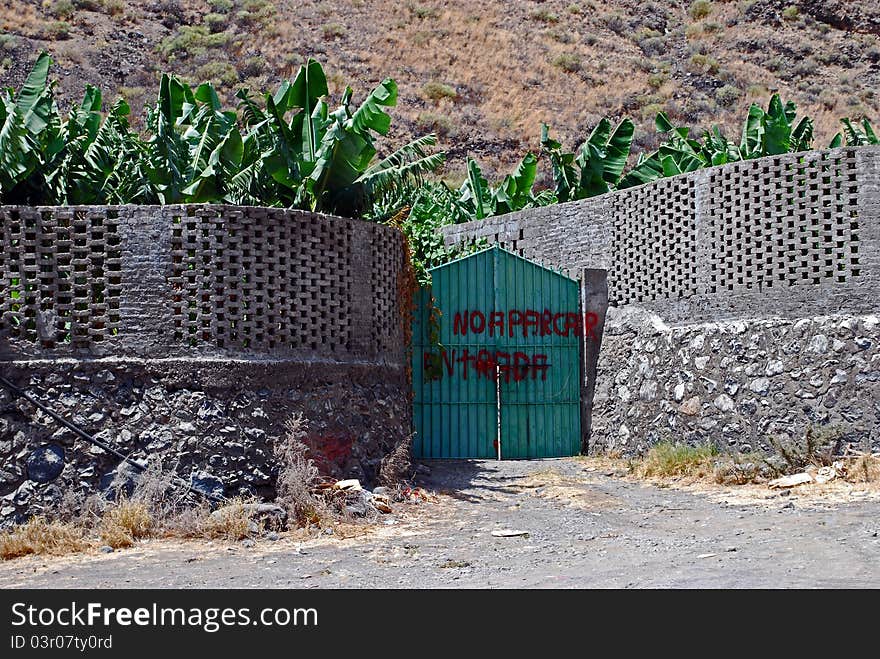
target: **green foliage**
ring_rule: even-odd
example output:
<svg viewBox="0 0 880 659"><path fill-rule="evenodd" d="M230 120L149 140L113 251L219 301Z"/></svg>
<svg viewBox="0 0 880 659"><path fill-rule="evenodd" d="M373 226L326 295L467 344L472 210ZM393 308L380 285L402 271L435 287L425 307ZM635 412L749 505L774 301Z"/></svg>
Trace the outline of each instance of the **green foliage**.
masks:
<svg viewBox="0 0 880 659"><path fill-rule="evenodd" d="M62 20L54 21L44 26L43 31L43 37L50 40L63 40L68 38L70 34L70 24Z"/></svg>
<svg viewBox="0 0 880 659"><path fill-rule="evenodd" d="M880 144L877 136L867 118L862 120L861 127L854 125L849 118L842 118L841 121L844 127L843 133L837 133L831 141L830 148L834 148L842 146L858 146L875 145Z"/></svg>
<svg viewBox="0 0 880 659"><path fill-rule="evenodd" d="M321 30L322 34L325 39L334 39L344 37L347 31L343 25L336 23L330 23L322 26Z"/></svg>
<svg viewBox="0 0 880 659"><path fill-rule="evenodd" d="M4 33L0 33L0 50L9 51L14 50L17 44L17 41L15 36L11 34Z"/></svg>
<svg viewBox="0 0 880 659"><path fill-rule="evenodd" d="M417 116L416 123L420 130L426 130L444 137L454 136L456 132L454 124L446 115L434 112L422 112Z"/></svg>
<svg viewBox="0 0 880 659"><path fill-rule="evenodd" d="M260 56L254 56L246 59L241 68L241 72L243 76L248 77L258 76L264 72L266 68L266 62L264 58Z"/></svg>
<svg viewBox="0 0 880 659"><path fill-rule="evenodd" d="M728 108L732 106L741 98L742 94L741 90L735 86L731 85L725 85L715 91L715 97L718 104L723 107Z"/></svg>
<svg viewBox="0 0 880 659"><path fill-rule="evenodd" d="M634 123L626 117L614 127L609 119L603 118L597 125L577 153L566 153L562 151L562 145L549 137L549 126L542 125L542 146L551 163L556 184L556 196L559 202L569 201L594 196L616 188L630 153L634 132Z"/></svg>
<svg viewBox="0 0 880 659"><path fill-rule="evenodd" d="M415 190L409 200L411 204L406 218L400 226L408 241L413 263L419 284L423 286L430 284L429 269L447 262L467 253L469 248L462 246L447 247L439 230L442 226L468 220L456 202L456 194L443 183L431 181Z"/></svg>
<svg viewBox="0 0 880 659"><path fill-rule="evenodd" d="M56 0L51 6L50 12L51 10L52 15L60 19L69 19L75 14L76 8L71 0Z"/></svg>
<svg viewBox="0 0 880 659"><path fill-rule="evenodd" d="M233 86L238 83L239 79L238 73L235 66L227 62L215 60L206 63L198 68L198 76L202 79L211 82L216 85L228 86Z"/></svg>
<svg viewBox="0 0 880 659"><path fill-rule="evenodd" d="M467 162L468 176L460 188L457 203L459 209L468 220L503 214L531 207L542 206L555 202L555 197L547 191L535 193L533 187L537 171L537 158L531 153L527 153L517 166L512 174L506 176L498 187L491 187L483 177L480 167L474 160L469 158Z"/></svg>
<svg viewBox="0 0 880 659"><path fill-rule="evenodd" d="M223 48L229 41L231 37L227 32L213 32L206 25L188 26L179 26L177 33L164 39L158 47L159 52L166 57L173 56L194 56L206 54L209 49Z"/></svg>
<svg viewBox="0 0 880 659"><path fill-rule="evenodd" d="M443 83L432 81L425 84L422 88L422 95L426 98L433 101L439 101L445 98L454 99L457 97L457 91L451 86Z"/></svg>
<svg viewBox="0 0 880 659"><path fill-rule="evenodd" d="M208 0L208 3L214 12L218 13L227 14L233 9L234 5L233 0Z"/></svg>
<svg viewBox="0 0 880 659"><path fill-rule="evenodd" d="M228 22L228 16L222 13L213 12L207 14L203 17L203 21L211 33L219 33L226 29Z"/></svg>
<svg viewBox="0 0 880 659"><path fill-rule="evenodd" d="M567 72L571 73L579 71L582 67L580 56L575 53L562 53L553 60L553 65Z"/></svg>
<svg viewBox="0 0 880 659"><path fill-rule="evenodd" d="M44 52L38 58L30 75L16 97L10 89L0 95L0 200L4 203L54 204L85 203L128 203L140 200L138 162L141 145L137 136L129 131L127 120L129 109L125 101L117 101L102 121L100 91L88 85L81 105L70 110L66 121L61 121L53 95L55 85L47 80L51 59Z"/></svg>
<svg viewBox="0 0 880 659"><path fill-rule="evenodd" d="M624 188L649 182L661 178L737 161L806 150L811 146L813 134L813 122L807 116L796 122L796 106L790 102L783 104L778 95L772 95L767 111L755 104L751 105L744 125L739 146L730 141L715 127L703 134L702 141L690 138L690 128L674 126L667 115L661 112L657 115L655 123L657 131L665 135L666 139L657 150L649 154L640 154L636 165L623 177L618 187Z"/></svg>
<svg viewBox="0 0 880 659"><path fill-rule="evenodd" d="M642 477L670 477L693 476L712 471L714 458L719 454L715 446L707 443L699 446L691 446L681 443L674 443L667 440L656 444L641 458L633 463L632 468L635 473Z"/></svg>
<svg viewBox="0 0 880 659"><path fill-rule="evenodd" d="M548 9L545 9L537 9L530 12L529 17L533 20L545 23L557 23L559 20L559 16Z"/></svg>
<svg viewBox="0 0 880 659"><path fill-rule="evenodd" d="M120 16L124 14L126 5L124 0L105 0L104 7L106 13L111 16Z"/></svg>
<svg viewBox="0 0 880 659"><path fill-rule="evenodd" d="M396 105L397 89L393 80L384 80L358 107L351 104L352 89L345 90L340 108L331 111L325 99L328 94L326 78L319 63L310 59L293 80L283 82L275 94L266 94L261 103L246 90L238 91L239 111L223 110L213 85L205 82L194 89L173 76L162 75L156 104L147 108L147 138L128 129L129 106L118 100L103 119L101 92L89 85L82 103L63 121L54 100L54 84L47 80L51 59L43 52L20 91L6 90L0 99L0 202L25 204L176 203L218 202L303 208L352 216L373 215L384 199L406 187L418 188L424 174L439 167L444 156L425 151L437 141L431 134L410 143L378 161L373 136L387 134L392 120L385 110Z"/></svg>
<svg viewBox="0 0 880 659"><path fill-rule="evenodd" d="M719 70L719 65L716 59L710 56L699 53L695 53L690 58L688 62L688 68L697 73L715 75Z"/></svg>

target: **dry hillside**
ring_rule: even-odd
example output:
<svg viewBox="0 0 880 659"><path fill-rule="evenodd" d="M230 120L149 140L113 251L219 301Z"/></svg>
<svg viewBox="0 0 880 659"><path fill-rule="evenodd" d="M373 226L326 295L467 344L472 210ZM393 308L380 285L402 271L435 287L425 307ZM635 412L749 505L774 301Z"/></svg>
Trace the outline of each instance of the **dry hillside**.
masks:
<svg viewBox="0 0 880 659"><path fill-rule="evenodd" d="M642 2L635 0L456 0L452 1L322 0L317 2L241 0L0 0L0 76L3 86L20 84L38 50L48 49L54 57L61 96L67 103L78 98L86 81L101 86L107 99L120 92L139 110L155 92L158 72L169 69L192 81L214 80L228 99L237 87L271 88L310 55L324 62L335 95L348 83L361 94L387 75L396 79L401 89L392 136L395 142L431 130L441 133L444 148L451 154L446 175L457 178L467 153L480 159L488 173L500 173L529 149L537 149L541 122L549 122L567 146L574 146L601 115L630 115L638 124L636 147L654 146L653 115L662 108L678 121L701 129L715 123L736 134L750 100L765 102L774 89L816 118L817 145L824 146L837 129L837 117L866 115L880 121L880 4L873 0L777 0Z"/></svg>

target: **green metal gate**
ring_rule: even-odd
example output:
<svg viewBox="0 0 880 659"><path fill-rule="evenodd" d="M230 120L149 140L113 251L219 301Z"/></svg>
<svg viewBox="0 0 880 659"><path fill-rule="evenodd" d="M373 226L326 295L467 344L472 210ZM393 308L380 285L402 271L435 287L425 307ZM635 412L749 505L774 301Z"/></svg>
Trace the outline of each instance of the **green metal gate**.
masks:
<svg viewBox="0 0 880 659"><path fill-rule="evenodd" d="M496 246L431 270L432 289L419 291L413 329L414 453L419 458L497 458L499 433L502 458L531 458L565 456L581 452L581 350L584 325L579 306L579 282Z"/></svg>

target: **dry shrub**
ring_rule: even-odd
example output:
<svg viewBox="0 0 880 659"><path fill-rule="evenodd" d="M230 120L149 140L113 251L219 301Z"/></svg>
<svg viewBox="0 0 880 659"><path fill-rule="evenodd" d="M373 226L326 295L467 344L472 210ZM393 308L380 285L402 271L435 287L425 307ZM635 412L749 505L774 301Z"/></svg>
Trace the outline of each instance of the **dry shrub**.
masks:
<svg viewBox="0 0 880 659"><path fill-rule="evenodd" d="M273 451L281 466L276 485L278 503L286 508L291 519L302 525L319 524L329 513L327 503L314 492L319 480L319 471L314 462L309 456L309 448L304 441L306 434L306 422L302 414L296 414L287 421L285 434L275 440Z"/></svg>
<svg viewBox="0 0 880 659"><path fill-rule="evenodd" d="M413 434L402 441L387 455L381 461L379 473L379 480L382 485L393 487L399 483L405 481L411 476L412 470L412 449Z"/></svg>
<svg viewBox="0 0 880 659"><path fill-rule="evenodd" d="M847 481L859 483L869 483L880 480L880 456L868 454L855 458L847 468L845 477Z"/></svg>
<svg viewBox="0 0 880 659"><path fill-rule="evenodd" d="M163 534L168 537L173 537L190 539L203 538L209 535L206 530L210 525L211 510L207 503L202 502L192 506L184 507L174 514L166 518L163 522Z"/></svg>
<svg viewBox="0 0 880 659"><path fill-rule="evenodd" d="M102 542L114 548L131 547L136 540L153 536L163 528L167 521L181 512L181 507L186 495L175 483L174 469L164 469L161 458L155 457L148 462L145 469L137 474L134 488L130 496L125 496L125 487L126 477L121 470L112 486L116 491L116 503L108 504L103 511L97 530Z"/></svg>
<svg viewBox="0 0 880 659"><path fill-rule="evenodd" d="M714 472L714 459L717 454L717 448L708 444L695 447L667 441L663 441L653 446L643 457L632 462L631 469L635 475L645 478L663 477L688 477L703 478Z"/></svg>
<svg viewBox="0 0 880 659"><path fill-rule="evenodd" d="M42 517L34 517L25 524L0 534L0 558L6 560L32 554L47 554L58 555L82 551L89 546L83 535L82 530L74 526L60 522L50 522Z"/></svg>
<svg viewBox="0 0 880 659"><path fill-rule="evenodd" d="M155 520L147 507L144 503L126 499L122 499L114 506L110 508L105 512L98 529L100 538L105 544L114 548L131 547L137 539L148 537L156 526Z"/></svg>
<svg viewBox="0 0 880 659"><path fill-rule="evenodd" d="M749 453L745 454L733 453L715 461L714 474L714 479L716 483L724 485L744 485L763 481L769 468L766 463L766 457L760 453Z"/></svg>
<svg viewBox="0 0 880 659"><path fill-rule="evenodd" d="M177 508L183 495L178 495L175 483L175 469L164 469L161 458L157 457L148 462L146 468L138 475L135 488L131 497L132 501L143 504L154 516L161 519L173 513Z"/></svg>
<svg viewBox="0 0 880 659"><path fill-rule="evenodd" d="M245 501L240 498L234 498L202 520L201 525L201 535L213 539L222 539L235 541L245 539L251 535L252 521L252 513L246 506Z"/></svg>
<svg viewBox="0 0 880 659"><path fill-rule="evenodd" d="M52 519L85 529L93 528L100 520L109 503L101 494L80 492L69 488L64 494Z"/></svg>
<svg viewBox="0 0 880 659"><path fill-rule="evenodd" d="M789 473L794 473L802 471L808 466L830 466L840 451L844 437L841 429L835 426L819 427L809 425L806 429L803 437L795 439L770 437L769 442L779 455L784 459L788 466Z"/></svg>

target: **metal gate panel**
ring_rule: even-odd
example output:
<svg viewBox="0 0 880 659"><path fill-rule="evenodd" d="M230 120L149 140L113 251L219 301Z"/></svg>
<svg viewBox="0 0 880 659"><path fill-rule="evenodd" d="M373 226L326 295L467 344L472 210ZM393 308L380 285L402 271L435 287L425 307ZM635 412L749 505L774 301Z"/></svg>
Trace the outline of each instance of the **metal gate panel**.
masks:
<svg viewBox="0 0 880 659"><path fill-rule="evenodd" d="M432 289L419 291L413 328L414 454L425 458L489 458L497 456L497 427L500 407L502 458L530 458L571 455L580 451L580 335L571 324L580 317L578 282L496 246L432 270ZM431 337L431 294L440 318Z"/></svg>
<svg viewBox="0 0 880 659"><path fill-rule="evenodd" d="M526 327L526 336L520 331L508 332L503 343L505 352L525 354L532 365L519 373L516 369L502 376L500 382L500 405L502 457L513 458L557 457L577 454L580 450L580 356L581 336L575 323L580 322L579 287L576 281L520 257L497 250L496 255L496 308L545 315L549 310L550 334L542 335L542 327Z"/></svg>
<svg viewBox="0 0 880 659"><path fill-rule="evenodd" d="M413 345L414 422L416 431L413 445L416 456L439 458L488 458L494 455L494 442L496 435L496 387L493 378L479 377L468 361L461 362L464 350L468 355L484 346L478 341L471 340L473 334L461 335L454 333L453 317L440 316L438 340L431 340L430 331L431 297L433 293L435 310L469 309L492 304L493 260L474 256L456 262L455 269L442 267L432 270L432 289L420 291L414 320ZM426 373L426 354L435 355L435 367L439 367L439 377Z"/></svg>

